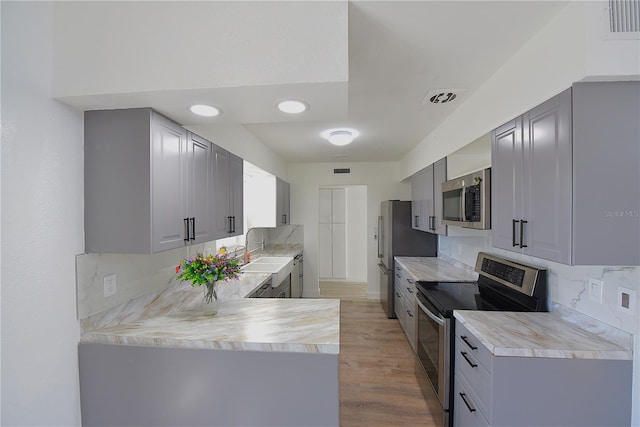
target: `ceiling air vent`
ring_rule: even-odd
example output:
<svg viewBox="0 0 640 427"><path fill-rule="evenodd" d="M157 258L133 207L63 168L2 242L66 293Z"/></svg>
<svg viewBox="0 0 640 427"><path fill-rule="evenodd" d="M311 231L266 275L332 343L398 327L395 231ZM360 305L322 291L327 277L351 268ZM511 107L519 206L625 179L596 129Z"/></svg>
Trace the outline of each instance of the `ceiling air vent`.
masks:
<svg viewBox="0 0 640 427"><path fill-rule="evenodd" d="M609 0L609 6L607 9L606 15L603 20L604 22L604 39L640 39L640 0Z"/></svg>
<svg viewBox="0 0 640 427"><path fill-rule="evenodd" d="M334 170L334 174L350 174L350 168L337 168L335 169Z"/></svg>
<svg viewBox="0 0 640 427"><path fill-rule="evenodd" d="M445 104L453 102L456 99L466 90L464 89L431 89L427 94L423 100L421 105L426 105L430 103L435 104Z"/></svg>

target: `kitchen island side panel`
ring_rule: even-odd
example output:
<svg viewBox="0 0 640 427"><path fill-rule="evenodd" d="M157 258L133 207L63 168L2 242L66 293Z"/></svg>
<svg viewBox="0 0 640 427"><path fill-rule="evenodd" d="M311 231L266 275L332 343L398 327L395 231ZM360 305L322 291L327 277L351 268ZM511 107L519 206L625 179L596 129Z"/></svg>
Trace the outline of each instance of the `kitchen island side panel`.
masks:
<svg viewBox="0 0 640 427"><path fill-rule="evenodd" d="M79 347L81 406L83 426L203 426L245 426L249 425L272 426L339 426L338 354L327 354L164 348L81 343Z"/></svg>

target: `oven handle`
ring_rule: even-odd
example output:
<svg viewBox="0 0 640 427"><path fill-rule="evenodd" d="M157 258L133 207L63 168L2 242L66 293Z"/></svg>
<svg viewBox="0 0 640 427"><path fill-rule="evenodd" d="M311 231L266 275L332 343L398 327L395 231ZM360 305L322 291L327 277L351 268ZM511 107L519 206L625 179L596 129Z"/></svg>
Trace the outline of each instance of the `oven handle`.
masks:
<svg viewBox="0 0 640 427"><path fill-rule="evenodd" d="M429 311L420 301L416 299L416 301L421 310L430 318L439 325L444 327L445 325L445 320L439 317L438 317Z"/></svg>

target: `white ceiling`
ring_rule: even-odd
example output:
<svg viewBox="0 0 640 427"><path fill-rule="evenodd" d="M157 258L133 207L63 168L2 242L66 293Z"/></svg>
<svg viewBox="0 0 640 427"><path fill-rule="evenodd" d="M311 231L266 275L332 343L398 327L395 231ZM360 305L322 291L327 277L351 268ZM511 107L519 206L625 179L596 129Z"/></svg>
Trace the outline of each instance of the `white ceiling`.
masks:
<svg viewBox="0 0 640 427"><path fill-rule="evenodd" d="M214 88L89 96L61 97L63 101L82 109L151 106L184 125L214 126L218 123L239 123L288 162L377 161L400 160L433 130L564 6L567 1L348 1L348 31L349 73L348 82L305 83L241 87ZM341 126L359 129L362 135L347 147L334 147L320 137L322 130ZM454 103L442 105L422 104L423 99L431 89L465 88ZM225 114L217 118L197 118L186 111L185 105L207 100L223 109ZM308 112L295 116L286 115L276 110L275 103L284 98L294 98L306 101L311 107Z"/></svg>

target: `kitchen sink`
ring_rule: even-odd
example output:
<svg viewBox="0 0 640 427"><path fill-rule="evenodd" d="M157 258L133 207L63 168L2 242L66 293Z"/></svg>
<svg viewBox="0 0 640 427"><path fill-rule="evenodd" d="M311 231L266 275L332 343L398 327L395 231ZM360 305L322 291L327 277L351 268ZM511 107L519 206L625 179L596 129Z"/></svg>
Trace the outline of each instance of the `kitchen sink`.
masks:
<svg viewBox="0 0 640 427"><path fill-rule="evenodd" d="M241 267L241 271L248 273L271 273L273 278L272 283L272 287L276 287L290 274L293 269L293 257L261 257Z"/></svg>

